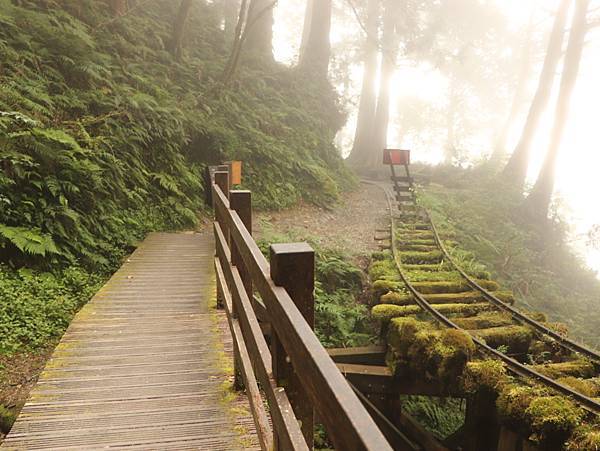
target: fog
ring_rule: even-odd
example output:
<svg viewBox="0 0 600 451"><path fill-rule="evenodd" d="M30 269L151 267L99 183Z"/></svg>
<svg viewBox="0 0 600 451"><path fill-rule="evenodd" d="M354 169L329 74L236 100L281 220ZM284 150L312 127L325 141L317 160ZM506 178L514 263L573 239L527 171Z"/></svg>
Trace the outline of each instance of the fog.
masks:
<svg viewBox="0 0 600 451"><path fill-rule="evenodd" d="M587 21L592 24L587 34L581 64L557 163L554 206L572 227L571 238L576 249L583 254L591 267L600 271L600 251L586 244L586 234L594 224L600 223L600 208L597 198L600 188L600 179L596 175L600 162L598 120L600 113L600 87L596 78L600 69L600 30L596 11L600 2L591 1ZM436 111L448 102L448 77L429 62L400 54L391 85L388 147L411 148L414 160L437 164L442 163L446 136ZM503 65L508 77L518 77L519 60L528 24L533 23L531 35L531 63L527 73L527 83L517 117L509 131L506 143L506 152L511 153L518 141L539 77L558 2L554 0L499 0L495 2L483 2L498 9L501 31L492 31L497 53L505 58ZM360 49L365 36L364 26L354 13L353 7L360 11L360 1L336 0L334 4L331 35L332 50L330 76L343 99L348 118L346 125L337 138L338 147L345 157L352 149L363 72ZM514 88L499 85L496 93L485 86L470 96L471 106L462 118L461 155L457 164L468 166L485 160L492 153L499 124L505 121ZM297 63L305 11L305 2L279 0L275 14L274 37L274 53L277 60L290 66ZM543 115L533 142L527 180L529 185L534 183L549 144L560 77L561 62L553 86L552 97ZM469 13L459 9L465 2L457 0L447 2L462 15ZM432 114L416 115L415 108L431 108ZM348 63L350 71L340 71ZM563 54L567 44L566 36L563 43ZM570 9L568 23L574 11Z"/></svg>

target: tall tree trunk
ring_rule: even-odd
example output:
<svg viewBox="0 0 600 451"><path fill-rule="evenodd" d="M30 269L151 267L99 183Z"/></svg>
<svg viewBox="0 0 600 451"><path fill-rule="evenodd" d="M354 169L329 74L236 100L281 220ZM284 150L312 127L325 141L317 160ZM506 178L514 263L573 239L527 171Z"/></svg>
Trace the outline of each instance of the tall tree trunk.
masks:
<svg viewBox="0 0 600 451"><path fill-rule="evenodd" d="M303 60L311 29L311 22L313 13L313 9L315 0L306 0L306 9L303 27L302 38L299 53L299 61Z"/></svg>
<svg viewBox="0 0 600 451"><path fill-rule="evenodd" d="M331 49L330 40L332 0L319 0L314 3L312 10L312 17L310 21L310 31L303 56L300 62L300 68L309 71L316 79L327 80Z"/></svg>
<svg viewBox="0 0 600 451"><path fill-rule="evenodd" d="M586 17L590 0L575 0L575 11L573 16L571 29L560 86L550 144L543 165L533 189L525 202L527 208L537 219L546 219L555 183L555 168L565 127L568 119L571 97L577 80L587 27Z"/></svg>
<svg viewBox="0 0 600 451"><path fill-rule="evenodd" d="M508 116L504 124L496 141L493 152L490 159L492 162L497 164L501 162L505 159L508 136L517 117L521 111L530 74L532 64L532 60L531 56L533 44L534 16L534 10L532 10L526 32L525 39L520 57L520 68L511 106Z"/></svg>
<svg viewBox="0 0 600 451"><path fill-rule="evenodd" d="M238 13L240 5L240 0L219 0L217 5L218 9L222 22L225 37L228 43L234 38L234 34L237 21L238 17Z"/></svg>
<svg viewBox="0 0 600 451"><path fill-rule="evenodd" d="M248 15L248 0L242 0L241 3L233 41L232 48L229 58L222 75L222 81L225 85L229 84L239 63L239 60L243 44L244 32L244 25L246 24Z"/></svg>
<svg viewBox="0 0 600 451"><path fill-rule="evenodd" d="M366 165L369 169L374 169L381 165L382 151L387 147L387 139L389 120L390 94L390 85L396 66L397 49L398 43L396 37L396 27L397 13L399 4L398 0L386 0L383 24L382 49L382 53L380 75L380 85L375 114L371 147Z"/></svg>
<svg viewBox="0 0 600 451"><path fill-rule="evenodd" d="M109 5L112 13L114 17L124 15L127 11L128 7L127 0L109 0Z"/></svg>
<svg viewBox="0 0 600 451"><path fill-rule="evenodd" d="M274 21L273 10L277 0L251 0L246 26L244 32L245 47L248 53L253 53L255 56L266 57L273 60L273 53L272 44L273 32L272 30Z"/></svg>
<svg viewBox="0 0 600 451"><path fill-rule="evenodd" d="M562 45L566 20L571 0L561 0L556 15L536 93L533 99L521 137L512 155L503 172L504 178L510 179L516 190L522 190L525 182L530 156L531 145L538 125L542 115L548 104L550 97L558 63L561 57Z"/></svg>
<svg viewBox="0 0 600 451"><path fill-rule="evenodd" d="M168 49L177 59L181 59L182 45L185 30L185 26L193 1L194 0L182 0L179 7L176 19L173 24L172 36L169 44Z"/></svg>
<svg viewBox="0 0 600 451"><path fill-rule="evenodd" d="M374 122L376 105L376 83L378 51L379 13L380 0L369 0L368 4L366 28L367 36L364 51L364 69L357 121L354 140L353 147L348 159L351 164L358 166L365 162L370 149L370 138Z"/></svg>

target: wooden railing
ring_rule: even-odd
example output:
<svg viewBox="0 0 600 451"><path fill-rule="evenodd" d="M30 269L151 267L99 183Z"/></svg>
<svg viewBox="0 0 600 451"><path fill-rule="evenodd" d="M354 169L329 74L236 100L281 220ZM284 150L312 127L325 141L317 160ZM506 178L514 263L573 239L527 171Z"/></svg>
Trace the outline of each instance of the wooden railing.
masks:
<svg viewBox="0 0 600 451"><path fill-rule="evenodd" d="M252 238L251 192L247 191L230 191L228 172L217 171L212 189L215 218L214 227L216 250L217 293L220 304L226 311L234 345L234 359L237 387L243 385L248 395L262 450L304 450L313 448L313 431L315 415L325 427L329 438L338 450L372 450L383 451L392 449L352 389L313 332L314 316L314 251L305 243L271 245L269 263ZM269 422L263 396L266 400L273 427Z"/></svg>

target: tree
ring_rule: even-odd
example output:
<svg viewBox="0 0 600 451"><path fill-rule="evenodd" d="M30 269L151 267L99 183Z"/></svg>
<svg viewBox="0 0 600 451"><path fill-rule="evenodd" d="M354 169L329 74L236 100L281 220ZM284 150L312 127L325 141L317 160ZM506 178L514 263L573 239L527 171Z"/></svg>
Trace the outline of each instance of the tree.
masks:
<svg viewBox="0 0 600 451"><path fill-rule="evenodd" d="M577 80L586 33L588 29L586 18L590 0L575 0L575 10L572 20L572 25L566 52L562 76L549 148L537 180L530 194L525 201L526 210L530 212L536 219L546 219L555 183L555 167L568 117L571 97Z"/></svg>
<svg viewBox="0 0 600 451"><path fill-rule="evenodd" d="M311 23L313 11L313 8L315 0L307 0L306 5L306 9L304 22L303 27L302 37L299 54L299 60L302 60L306 47L310 33L311 29Z"/></svg>
<svg viewBox="0 0 600 451"><path fill-rule="evenodd" d="M179 59L181 58L182 46L183 38L185 30L185 26L193 1L194 0L182 0L179 7L176 19L173 24L173 27L171 40L168 46L168 50Z"/></svg>
<svg viewBox="0 0 600 451"><path fill-rule="evenodd" d="M518 115L521 111L523 104L532 64L533 30L534 32L534 9L530 16L529 22L526 31L524 42L522 42L522 49L520 57L520 68L509 113L496 141L490 160L496 164L503 161L506 156L506 149L508 136Z"/></svg>
<svg viewBox="0 0 600 451"><path fill-rule="evenodd" d="M313 4L310 22L310 31L302 57L300 61L300 68L311 72L316 79L327 80L331 48L330 39L332 0L319 0Z"/></svg>
<svg viewBox="0 0 600 451"><path fill-rule="evenodd" d="M253 34L257 24L261 23L263 16L270 15L270 21L268 45L264 42L260 45L266 45L267 49L263 47L262 51L267 52L262 56L268 56L273 57L271 44L272 38L273 7L277 4L277 0L273 0L261 10L255 11L259 2L255 0L242 0L238 17L232 49L229 58L222 75L221 80L226 86L231 81L235 72L238 67L244 44ZM253 50L261 52L261 49L256 47L258 41L254 38L254 46Z"/></svg>
<svg viewBox="0 0 600 451"><path fill-rule="evenodd" d="M272 41L273 35L272 27L274 22L273 13L273 9L277 1L269 0L251 0L248 12L247 22L244 32L244 40L247 51L257 56L273 59Z"/></svg>
<svg viewBox="0 0 600 451"><path fill-rule="evenodd" d="M127 0L109 0L109 5L112 13L115 17L123 15L127 12L128 8L128 4Z"/></svg>
<svg viewBox="0 0 600 451"><path fill-rule="evenodd" d="M517 190L522 191L525 181L529 162L531 145L538 125L550 99L553 84L556 70L561 57L564 32L568 11L572 0L561 0L557 11L537 89L528 113L527 119L519 141L512 155L503 172L503 176L511 181L512 186Z"/></svg>
<svg viewBox="0 0 600 451"><path fill-rule="evenodd" d="M390 89L391 80L395 71L398 46L396 27L397 13L399 4L398 0L386 0L383 24L382 47L382 53L380 75L379 91L375 113L371 146L372 147L367 162L367 167L377 167L380 163L381 155L383 150L387 145L387 138L389 121Z"/></svg>
<svg viewBox="0 0 600 451"><path fill-rule="evenodd" d="M355 165L359 165L364 162L370 150L369 141L375 115L376 103L376 82L378 51L379 13L380 0L369 0L367 9L366 34L364 53L364 71L354 141L352 150L349 157L349 162Z"/></svg>

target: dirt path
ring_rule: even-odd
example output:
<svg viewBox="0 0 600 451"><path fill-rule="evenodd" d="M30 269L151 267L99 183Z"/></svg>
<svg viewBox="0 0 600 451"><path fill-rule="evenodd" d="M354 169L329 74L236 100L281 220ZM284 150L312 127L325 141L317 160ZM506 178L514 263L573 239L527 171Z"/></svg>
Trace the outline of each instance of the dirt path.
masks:
<svg viewBox="0 0 600 451"><path fill-rule="evenodd" d="M288 233L301 236L310 236L317 243L325 247L343 250L357 256L368 254L378 249L377 244L374 240L375 229L387 226L388 221L386 200L380 189L374 186L361 183L356 191L345 194L340 203L334 206L333 210L327 210L313 205L303 204L295 208L278 212L261 213L258 218L269 222L277 232ZM257 234L260 235L260 226Z"/></svg>

